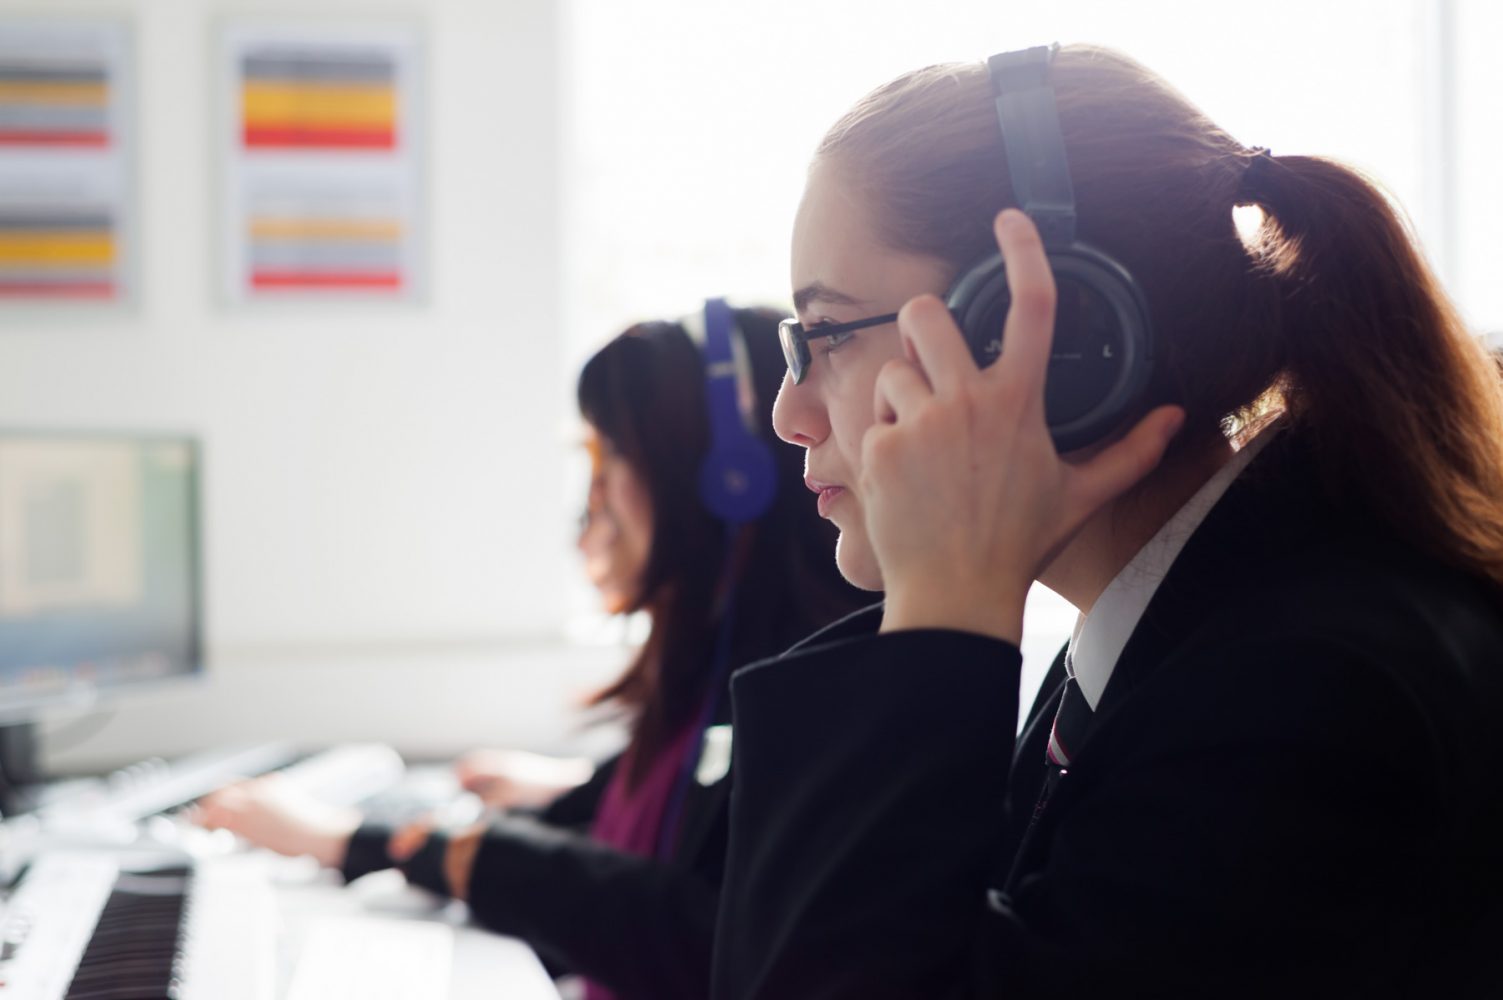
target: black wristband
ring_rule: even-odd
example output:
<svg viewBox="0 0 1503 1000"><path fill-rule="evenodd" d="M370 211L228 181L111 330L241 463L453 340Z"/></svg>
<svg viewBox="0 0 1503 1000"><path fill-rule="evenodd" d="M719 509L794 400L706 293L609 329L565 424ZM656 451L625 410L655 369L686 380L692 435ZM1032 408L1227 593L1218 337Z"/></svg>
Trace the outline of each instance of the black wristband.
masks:
<svg viewBox="0 0 1503 1000"><path fill-rule="evenodd" d="M362 823L351 836L347 846L344 860L339 870L347 883L368 874L393 867L393 863L387 852L388 843L393 831L389 825L378 823Z"/></svg>

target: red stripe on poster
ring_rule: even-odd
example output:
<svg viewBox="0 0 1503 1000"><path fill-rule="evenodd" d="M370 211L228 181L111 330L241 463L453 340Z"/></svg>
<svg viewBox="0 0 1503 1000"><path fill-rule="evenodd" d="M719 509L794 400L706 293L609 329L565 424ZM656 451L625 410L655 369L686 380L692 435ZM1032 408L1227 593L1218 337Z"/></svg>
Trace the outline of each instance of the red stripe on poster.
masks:
<svg viewBox="0 0 1503 1000"><path fill-rule="evenodd" d="M298 148L375 149L390 150L396 147L395 131L390 128L358 129L244 127L243 141L246 148Z"/></svg>
<svg viewBox="0 0 1503 1000"><path fill-rule="evenodd" d="M402 285L402 275L397 272L289 272L257 271L252 273L251 284L256 289L338 288L399 289Z"/></svg>

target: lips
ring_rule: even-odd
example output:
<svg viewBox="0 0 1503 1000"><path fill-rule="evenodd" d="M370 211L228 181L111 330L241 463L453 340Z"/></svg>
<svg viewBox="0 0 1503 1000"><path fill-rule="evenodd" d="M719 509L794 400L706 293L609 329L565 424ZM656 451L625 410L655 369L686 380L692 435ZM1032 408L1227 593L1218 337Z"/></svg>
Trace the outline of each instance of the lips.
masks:
<svg viewBox="0 0 1503 1000"><path fill-rule="evenodd" d="M828 518L831 505L845 492L845 488L836 484L826 483L816 479L811 476L805 476L805 484L808 489L818 494L817 508L820 516Z"/></svg>

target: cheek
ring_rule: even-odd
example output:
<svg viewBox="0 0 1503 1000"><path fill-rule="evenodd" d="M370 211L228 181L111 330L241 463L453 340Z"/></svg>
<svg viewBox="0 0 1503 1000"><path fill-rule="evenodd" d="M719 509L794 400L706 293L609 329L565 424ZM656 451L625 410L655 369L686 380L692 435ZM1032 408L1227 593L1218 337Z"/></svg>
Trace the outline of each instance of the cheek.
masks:
<svg viewBox="0 0 1503 1000"><path fill-rule="evenodd" d="M846 486L856 487L855 477L859 475L861 468L862 441L866 432L874 422L871 406L861 407L850 407L847 412L831 413L832 435L836 440L847 467L853 478Z"/></svg>
<svg viewBox="0 0 1503 1000"><path fill-rule="evenodd" d="M897 339L894 335L889 343L886 337L873 344L860 358L859 364L851 365L840 371L838 379L833 379L828 400L831 433L853 473L859 473L862 438L875 421L874 395L877 377L883 365L900 354Z"/></svg>
<svg viewBox="0 0 1503 1000"><path fill-rule="evenodd" d="M615 513L620 530L622 542L631 554L641 564L630 568L633 573L641 571L651 547L653 530L650 496L633 475L623 475L614 480L609 491L611 507Z"/></svg>

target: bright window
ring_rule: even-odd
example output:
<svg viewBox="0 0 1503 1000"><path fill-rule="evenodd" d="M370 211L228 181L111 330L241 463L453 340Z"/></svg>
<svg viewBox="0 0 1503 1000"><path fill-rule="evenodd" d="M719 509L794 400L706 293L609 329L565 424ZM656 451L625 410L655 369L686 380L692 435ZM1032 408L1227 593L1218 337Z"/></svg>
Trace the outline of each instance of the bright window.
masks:
<svg viewBox="0 0 1503 1000"><path fill-rule="evenodd" d="M1503 272L1495 242L1503 223L1493 191L1503 153L1498 107L1503 75L1488 49L1503 33L1498 6L1487 0L1267 0L1254 6L1170 0L1132 3L1104 0L1019 4L958 0L939 4L770 0L755 4L705 0L574 0L565 34L568 65L566 314L576 357L632 319L687 312L706 294L787 302L787 240L808 157L825 129L865 91L903 71L936 61L983 58L994 51L1054 41L1091 41L1118 47L1161 73L1242 141L1281 153L1319 153L1344 158L1374 175L1402 204L1474 323L1503 329ZM1051 595L1040 595L1030 610L1028 660L1034 673L1069 632L1074 613ZM1450 177L1469 209L1458 222ZM1457 115L1448 128L1443 102Z"/></svg>

